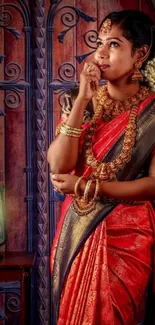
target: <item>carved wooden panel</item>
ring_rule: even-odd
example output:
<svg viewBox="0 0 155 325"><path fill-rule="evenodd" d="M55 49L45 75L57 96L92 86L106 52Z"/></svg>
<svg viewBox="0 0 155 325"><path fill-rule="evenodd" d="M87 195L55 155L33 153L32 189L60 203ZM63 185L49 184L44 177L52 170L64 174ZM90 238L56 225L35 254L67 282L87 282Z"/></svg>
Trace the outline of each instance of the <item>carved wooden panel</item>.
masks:
<svg viewBox="0 0 155 325"><path fill-rule="evenodd" d="M148 13L154 20L154 0L109 0L41 0L4 0L0 0L0 154L0 183L4 186L6 195L5 204L6 209L5 220L7 236L6 241L0 248L2 250L36 251L35 275L33 281L33 307L31 311L31 325L47 325L52 324L52 319L49 263L51 244L60 215L61 203L56 201L49 178L49 173L46 155L49 144L54 137L55 127L59 120L64 92L79 84L79 75L85 60L91 58L95 49L96 31L103 17L111 11L126 8L140 9ZM14 319L7 307L7 302L10 298L11 290L15 290L15 298L19 297L19 283L0 287L0 310L4 313L0 314L0 325L11 324L13 318L14 325L18 324L19 305L16 299L11 301L17 308ZM8 321L5 320L8 314Z"/></svg>

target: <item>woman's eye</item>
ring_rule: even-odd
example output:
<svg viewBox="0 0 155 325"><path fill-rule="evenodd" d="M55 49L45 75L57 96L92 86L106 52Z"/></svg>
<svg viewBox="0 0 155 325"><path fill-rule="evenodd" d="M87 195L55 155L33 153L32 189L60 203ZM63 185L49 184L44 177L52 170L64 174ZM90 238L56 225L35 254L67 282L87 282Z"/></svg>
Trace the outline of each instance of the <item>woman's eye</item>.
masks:
<svg viewBox="0 0 155 325"><path fill-rule="evenodd" d="M113 41L110 43L110 46L111 48L116 47L120 46L119 45L117 42Z"/></svg>

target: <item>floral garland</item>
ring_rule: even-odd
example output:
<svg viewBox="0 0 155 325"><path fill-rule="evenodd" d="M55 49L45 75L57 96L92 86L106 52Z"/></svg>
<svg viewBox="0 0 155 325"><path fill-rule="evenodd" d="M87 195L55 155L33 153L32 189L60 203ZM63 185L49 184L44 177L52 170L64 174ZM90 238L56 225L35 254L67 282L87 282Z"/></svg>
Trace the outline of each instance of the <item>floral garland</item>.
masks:
<svg viewBox="0 0 155 325"><path fill-rule="evenodd" d="M141 71L149 85L150 88L152 92L155 92L155 58L153 58L153 59L147 62L145 69Z"/></svg>

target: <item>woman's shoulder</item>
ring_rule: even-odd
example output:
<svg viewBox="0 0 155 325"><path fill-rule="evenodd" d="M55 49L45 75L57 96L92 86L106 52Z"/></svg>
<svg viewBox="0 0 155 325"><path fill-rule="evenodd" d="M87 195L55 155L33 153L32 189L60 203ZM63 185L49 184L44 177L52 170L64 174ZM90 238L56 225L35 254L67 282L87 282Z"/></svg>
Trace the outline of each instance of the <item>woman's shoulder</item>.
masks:
<svg viewBox="0 0 155 325"><path fill-rule="evenodd" d="M150 93L150 96L148 98L148 103L150 107L151 109L152 107L152 113L155 113L155 92Z"/></svg>
<svg viewBox="0 0 155 325"><path fill-rule="evenodd" d="M152 111L152 113L155 113L155 93L151 92L153 93L150 93L148 97L141 102L139 108L139 113L147 111L145 112L149 111L147 110Z"/></svg>

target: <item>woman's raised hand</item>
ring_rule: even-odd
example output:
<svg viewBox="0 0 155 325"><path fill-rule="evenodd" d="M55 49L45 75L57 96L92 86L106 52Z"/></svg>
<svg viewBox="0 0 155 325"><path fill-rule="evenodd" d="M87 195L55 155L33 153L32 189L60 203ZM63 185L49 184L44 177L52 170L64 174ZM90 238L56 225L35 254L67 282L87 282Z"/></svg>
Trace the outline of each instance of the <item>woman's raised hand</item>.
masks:
<svg viewBox="0 0 155 325"><path fill-rule="evenodd" d="M99 68L98 67L95 62L90 62L92 63L86 63L85 62L84 67L80 75L80 84L79 93L78 97L82 98L85 100L91 100L96 94L97 88L98 90L99 82L101 77L101 73Z"/></svg>

